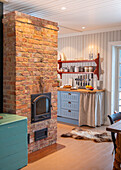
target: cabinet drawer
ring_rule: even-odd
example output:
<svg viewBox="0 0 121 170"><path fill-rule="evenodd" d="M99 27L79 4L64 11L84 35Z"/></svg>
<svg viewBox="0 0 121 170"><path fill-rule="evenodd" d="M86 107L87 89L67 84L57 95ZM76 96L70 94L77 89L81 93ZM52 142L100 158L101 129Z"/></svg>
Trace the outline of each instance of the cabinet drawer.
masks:
<svg viewBox="0 0 121 170"><path fill-rule="evenodd" d="M6 137L2 137L0 140L0 146L1 144L0 149L2 145L4 149L5 148L8 146L15 145L19 143L23 142L23 144L26 144L27 138L27 133L22 133L24 134L18 134L13 136L13 134L11 137L7 137L6 135Z"/></svg>
<svg viewBox="0 0 121 170"><path fill-rule="evenodd" d="M61 101L61 108L66 109L77 110L78 112L79 108L79 104L71 101Z"/></svg>
<svg viewBox="0 0 121 170"><path fill-rule="evenodd" d="M79 117L79 111L75 111L71 110L61 109L60 116L66 117L67 118L78 119Z"/></svg>
<svg viewBox="0 0 121 170"><path fill-rule="evenodd" d="M0 136L4 137L3 138L7 136L8 138L12 136L16 136L14 135L22 133L27 133L27 120L21 120L23 121L18 121L10 123L6 125L6 124L2 126L0 126Z"/></svg>
<svg viewBox="0 0 121 170"><path fill-rule="evenodd" d="M70 92L61 92L61 100L70 101L78 102L79 100L79 94L78 93Z"/></svg>
<svg viewBox="0 0 121 170"><path fill-rule="evenodd" d="M26 150L21 150L20 152L7 156L4 158L0 159L0 170L16 170L21 168L26 165L27 165L28 159L27 158L27 154Z"/></svg>
<svg viewBox="0 0 121 170"><path fill-rule="evenodd" d="M0 146L0 161L2 158L6 158L8 156L21 152L21 150L27 150L27 142L26 141L28 140L25 141L24 139L23 141L21 140L18 144L17 140L16 143L12 145L5 145L4 147L4 143L1 148ZM27 137L25 138L27 139Z"/></svg>

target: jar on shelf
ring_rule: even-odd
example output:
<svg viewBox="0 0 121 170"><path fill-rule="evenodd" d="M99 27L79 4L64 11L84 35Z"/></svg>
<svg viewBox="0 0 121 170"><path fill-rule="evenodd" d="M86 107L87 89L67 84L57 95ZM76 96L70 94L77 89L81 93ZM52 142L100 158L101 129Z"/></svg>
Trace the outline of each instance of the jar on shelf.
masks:
<svg viewBox="0 0 121 170"><path fill-rule="evenodd" d="M93 72L93 67L91 66L89 66L89 72Z"/></svg>
<svg viewBox="0 0 121 170"><path fill-rule="evenodd" d="M84 67L84 72L89 72L89 67L87 66Z"/></svg>
<svg viewBox="0 0 121 170"><path fill-rule="evenodd" d="M79 66L75 66L75 70L73 71L78 72L79 72Z"/></svg>
<svg viewBox="0 0 121 170"><path fill-rule="evenodd" d="M84 67L80 66L79 70L80 72L84 72Z"/></svg>
<svg viewBox="0 0 121 170"><path fill-rule="evenodd" d="M74 70L75 66L70 66L70 72L74 72Z"/></svg>

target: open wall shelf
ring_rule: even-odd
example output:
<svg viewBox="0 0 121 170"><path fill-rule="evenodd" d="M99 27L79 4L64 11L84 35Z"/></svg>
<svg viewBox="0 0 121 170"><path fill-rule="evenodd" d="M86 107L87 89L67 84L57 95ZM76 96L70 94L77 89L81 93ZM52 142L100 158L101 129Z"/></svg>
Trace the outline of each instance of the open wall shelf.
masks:
<svg viewBox="0 0 121 170"><path fill-rule="evenodd" d="M59 68L59 69L62 68L62 64L65 63L72 63L87 62L95 62L97 65L95 70L93 71L95 72L61 72L57 70L58 74L60 74L60 78L62 79L62 74L89 74L93 73L97 75L98 81L99 79L99 58L100 56L98 52L97 57L97 58L93 60L70 60L64 61L58 60Z"/></svg>

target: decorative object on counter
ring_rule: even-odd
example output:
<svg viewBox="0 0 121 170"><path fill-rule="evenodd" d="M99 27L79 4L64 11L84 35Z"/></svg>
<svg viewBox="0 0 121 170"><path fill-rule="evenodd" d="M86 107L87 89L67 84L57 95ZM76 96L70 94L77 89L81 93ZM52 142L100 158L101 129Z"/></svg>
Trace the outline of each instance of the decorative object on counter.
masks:
<svg viewBox="0 0 121 170"><path fill-rule="evenodd" d="M71 88L73 86L69 85L64 85L63 88Z"/></svg>
<svg viewBox="0 0 121 170"><path fill-rule="evenodd" d="M86 85L86 89L89 90L93 90L93 87L90 85Z"/></svg>
<svg viewBox="0 0 121 170"><path fill-rule="evenodd" d="M88 130L84 130L80 128L73 128L71 132L64 134L61 135L61 137L70 137L76 139L91 140L98 143L103 142L112 142L111 137L110 135L109 135L105 132L100 133L95 131Z"/></svg>

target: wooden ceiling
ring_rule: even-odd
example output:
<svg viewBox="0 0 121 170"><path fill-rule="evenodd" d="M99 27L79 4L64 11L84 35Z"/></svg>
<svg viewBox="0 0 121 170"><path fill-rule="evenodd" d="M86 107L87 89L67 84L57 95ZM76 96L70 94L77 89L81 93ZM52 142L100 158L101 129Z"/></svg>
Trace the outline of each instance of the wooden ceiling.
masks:
<svg viewBox="0 0 121 170"><path fill-rule="evenodd" d="M44 0L46 1L40 0L19 0L21 1L15 0L8 0L8 2L4 4L4 13L7 13L14 10L18 11L34 16L42 18L53 21L58 22L59 26L60 26L60 30L59 34L65 34L69 33L80 32L90 30L95 30L95 29L111 27L117 26L121 26L121 0L69 0ZM64 10L60 9L63 7L67 8ZM85 29L83 30L82 28L84 25Z"/></svg>

